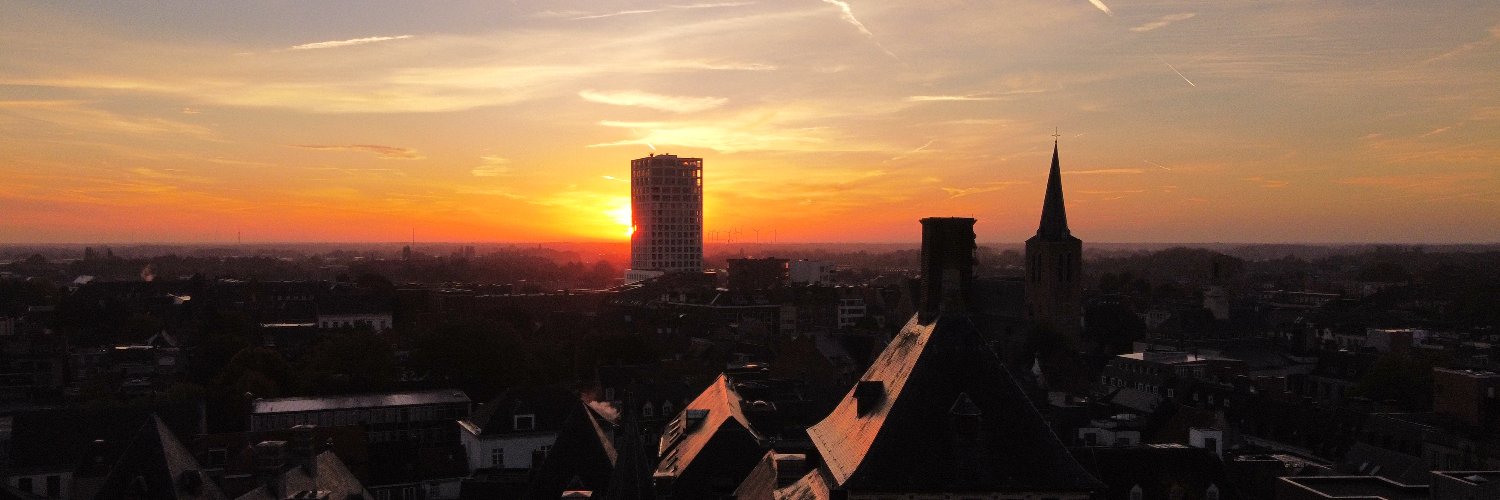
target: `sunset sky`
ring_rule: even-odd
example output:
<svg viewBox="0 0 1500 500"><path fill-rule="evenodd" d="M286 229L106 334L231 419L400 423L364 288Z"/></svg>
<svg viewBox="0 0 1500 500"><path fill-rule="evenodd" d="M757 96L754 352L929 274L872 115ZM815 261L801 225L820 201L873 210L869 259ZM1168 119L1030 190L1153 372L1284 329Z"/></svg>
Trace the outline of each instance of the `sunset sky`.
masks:
<svg viewBox="0 0 1500 500"><path fill-rule="evenodd" d="M653 152L704 158L707 237L789 242L916 241L921 216L973 216L982 241L1021 241L1036 231L1054 129L1058 129L1070 224L1085 242L1500 242L1500 1L1462 1L784 0L711 2L589 1L357 2L40 2L0 0L0 242L233 242L238 231L248 241L400 241L547 241L624 240L628 226L628 160Z"/></svg>

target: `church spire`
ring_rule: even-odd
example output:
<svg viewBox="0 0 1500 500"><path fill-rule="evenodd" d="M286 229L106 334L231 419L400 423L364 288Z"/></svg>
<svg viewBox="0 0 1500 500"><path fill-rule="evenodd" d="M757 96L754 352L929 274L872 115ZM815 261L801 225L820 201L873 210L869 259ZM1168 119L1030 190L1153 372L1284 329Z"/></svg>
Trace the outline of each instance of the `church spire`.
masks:
<svg viewBox="0 0 1500 500"><path fill-rule="evenodd" d="M1071 236L1067 223L1061 183L1057 143L1054 141L1054 148L1039 229L1037 235L1045 239L1061 239Z"/></svg>

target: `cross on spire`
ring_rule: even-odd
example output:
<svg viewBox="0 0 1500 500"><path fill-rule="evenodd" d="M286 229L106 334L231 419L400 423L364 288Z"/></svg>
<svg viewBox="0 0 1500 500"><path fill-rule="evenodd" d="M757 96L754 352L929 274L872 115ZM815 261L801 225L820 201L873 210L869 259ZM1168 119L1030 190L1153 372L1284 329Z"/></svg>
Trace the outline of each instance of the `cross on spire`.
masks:
<svg viewBox="0 0 1500 500"><path fill-rule="evenodd" d="M1051 135L1054 137L1055 142L1060 136L1060 135L1056 126L1054 129L1054 134Z"/></svg>

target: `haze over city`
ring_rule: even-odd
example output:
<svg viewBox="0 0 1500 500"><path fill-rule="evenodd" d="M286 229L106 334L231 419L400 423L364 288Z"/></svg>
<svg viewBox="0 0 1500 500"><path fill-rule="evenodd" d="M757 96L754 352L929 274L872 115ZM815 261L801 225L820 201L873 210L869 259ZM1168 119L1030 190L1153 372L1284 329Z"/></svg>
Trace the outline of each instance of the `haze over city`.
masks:
<svg viewBox="0 0 1500 500"><path fill-rule="evenodd" d="M1128 2L1124 1L896 2L804 0L683 3L623 1L402 3L6 2L0 26L0 202L0 242L288 242L455 241L624 241L630 228L628 160L656 152L704 158L704 232L759 231L780 242L914 242L915 219L932 215L976 217L979 240L1019 242L1035 231L1054 131L1058 131L1071 227L1094 242L1494 242L1499 231L1498 204L1500 4L1492 2Z"/></svg>

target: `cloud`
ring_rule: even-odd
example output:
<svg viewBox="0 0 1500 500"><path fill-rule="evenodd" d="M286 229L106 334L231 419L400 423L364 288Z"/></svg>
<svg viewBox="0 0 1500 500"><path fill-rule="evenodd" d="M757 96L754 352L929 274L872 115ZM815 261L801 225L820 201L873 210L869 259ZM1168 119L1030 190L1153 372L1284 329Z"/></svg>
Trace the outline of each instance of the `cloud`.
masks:
<svg viewBox="0 0 1500 500"><path fill-rule="evenodd" d="M1438 128L1420 135L1419 137L1424 138L1444 133L1452 129L1452 126L1448 126L1444 127Z"/></svg>
<svg viewBox="0 0 1500 500"><path fill-rule="evenodd" d="M332 48L360 45L394 40L411 39L414 35L400 35L398 36L381 36L360 38L344 40L316 42L292 46L289 50L306 50Z"/></svg>
<svg viewBox="0 0 1500 500"><path fill-rule="evenodd" d="M159 118L128 116L94 108L87 101L69 100L0 100L0 125L17 118L23 120L27 129L37 128L37 123L47 124L71 131L86 131L115 134L152 135L177 135L195 137L201 139L210 139L215 135L210 129L199 125Z"/></svg>
<svg viewBox="0 0 1500 500"><path fill-rule="evenodd" d="M1265 188L1281 188L1289 185L1289 182L1284 180L1269 179L1259 176L1244 178L1243 180L1256 183Z"/></svg>
<svg viewBox="0 0 1500 500"><path fill-rule="evenodd" d="M637 91L597 91L591 89L581 91L577 94L587 101L620 106L634 106L678 113L687 113L701 111L716 108L727 102L727 98L715 97L700 97L668 96Z"/></svg>
<svg viewBox="0 0 1500 500"><path fill-rule="evenodd" d="M1425 64L1456 58L1478 49L1500 42L1500 24L1490 28L1487 32L1488 36L1480 40L1464 44L1449 51L1424 61Z"/></svg>
<svg viewBox="0 0 1500 500"><path fill-rule="evenodd" d="M1012 186L1018 185L1029 184L1025 181L995 181L982 184L974 187L960 188L943 187L942 190L948 194L950 199L1002 190Z"/></svg>
<svg viewBox="0 0 1500 500"><path fill-rule="evenodd" d="M671 10L688 10L714 8L736 7L754 4L756 2L719 2L717 3L704 3L673 5L668 5L662 8L648 9L638 9L624 10L607 13L578 15L570 19L574 20L586 20L606 18L653 13Z"/></svg>
<svg viewBox="0 0 1500 500"><path fill-rule="evenodd" d="M349 151L366 152L375 154L381 159L415 160L425 158L412 149L380 145L354 144L352 145L291 145L294 147L317 150L336 151Z"/></svg>
<svg viewBox="0 0 1500 500"><path fill-rule="evenodd" d="M1129 168L1117 168L1113 169L1098 169L1090 170L1068 171L1062 171L1062 175L1102 175L1125 174L1141 174L1145 172L1141 169Z"/></svg>
<svg viewBox="0 0 1500 500"><path fill-rule="evenodd" d="M507 164L511 163L509 159L497 156L481 156L481 165L471 170L472 175L478 177L497 177L510 172L510 168Z"/></svg>
<svg viewBox="0 0 1500 500"><path fill-rule="evenodd" d="M855 16L849 3L841 0L821 0L825 3L837 7L840 11L840 18L849 24L855 27L863 34L874 42L877 47L894 59L899 59L896 55L887 49L876 40L874 34L860 21Z"/></svg>
<svg viewBox="0 0 1500 500"><path fill-rule="evenodd" d="M929 152L936 152L936 150L931 150L927 149L937 140L933 139L928 141L920 147L910 150L886 160L887 162L900 160L919 153Z"/></svg>
<svg viewBox="0 0 1500 500"><path fill-rule="evenodd" d="M1147 32L1164 27L1173 23L1193 18L1197 14L1193 13L1179 13L1164 16L1154 21L1130 28L1131 32Z"/></svg>
<svg viewBox="0 0 1500 500"><path fill-rule="evenodd" d="M1089 0L1091 4L1101 11L1108 15L1113 16L1113 14L1110 8L1100 0Z"/></svg>
<svg viewBox="0 0 1500 500"><path fill-rule="evenodd" d="M1000 98L993 96L965 95L919 95L907 97L907 101L916 102L923 102L964 101L990 101L997 100Z"/></svg>

